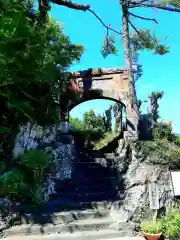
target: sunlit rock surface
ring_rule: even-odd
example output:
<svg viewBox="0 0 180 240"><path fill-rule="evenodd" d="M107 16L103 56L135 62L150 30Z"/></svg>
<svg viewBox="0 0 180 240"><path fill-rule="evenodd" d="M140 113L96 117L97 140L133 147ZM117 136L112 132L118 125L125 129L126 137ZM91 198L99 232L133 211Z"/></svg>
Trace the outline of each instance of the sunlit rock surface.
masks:
<svg viewBox="0 0 180 240"><path fill-rule="evenodd" d="M123 201L120 206L115 207L117 208L112 208L111 214L115 221L119 222L119 223L128 221L139 222L143 218L145 219L152 218L152 212L150 209L157 207L159 213L162 209L166 209L169 205L173 198L173 190L170 173L168 166L164 166L160 165L152 165L146 162L146 160L138 146L138 142L131 142L130 144L121 139L119 142L119 146L117 150L117 156L116 167L119 173L119 181L120 189L124 191L124 196ZM152 198L149 196L152 195Z"/></svg>
<svg viewBox="0 0 180 240"><path fill-rule="evenodd" d="M19 127L19 132L15 140L15 145L13 150L13 154L15 157L19 155L24 153L25 150L36 149L42 149L45 151L52 152L54 159L54 166L52 166L52 172L49 173L46 181L42 190L44 193L46 199L49 195L55 193L55 184L53 178L57 178L62 180L71 178L72 168L72 164L71 164L73 157L73 140L72 136L65 136L60 133L67 134L70 127L67 122L61 122L58 126L54 125L50 125L45 127L44 128L35 124L28 123L25 125ZM64 140L66 137L66 141Z"/></svg>

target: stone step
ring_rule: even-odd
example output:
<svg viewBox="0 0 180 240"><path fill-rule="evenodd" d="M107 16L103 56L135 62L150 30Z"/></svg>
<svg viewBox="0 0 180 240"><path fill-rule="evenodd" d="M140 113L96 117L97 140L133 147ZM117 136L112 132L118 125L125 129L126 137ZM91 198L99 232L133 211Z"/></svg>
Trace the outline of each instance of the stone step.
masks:
<svg viewBox="0 0 180 240"><path fill-rule="evenodd" d="M81 160L82 161L76 162L72 162L72 167L77 168L81 167L82 169L82 167L87 168L95 168L108 169L110 171L115 170L114 166L112 162L105 159L99 158L95 159L95 160L90 162Z"/></svg>
<svg viewBox="0 0 180 240"><path fill-rule="evenodd" d="M37 224L27 224L18 226L14 226L8 229L4 230L4 233L3 233L5 237L19 235L33 235L52 234L57 233L61 234L66 233L71 233L86 231L90 230L93 231L93 230L97 231L101 229L108 229L111 224L113 223L112 218L108 217L104 217L106 218L88 219L79 220L71 222L70 222L66 224L58 224L56 225L52 223L43 225Z"/></svg>
<svg viewBox="0 0 180 240"><path fill-rule="evenodd" d="M23 214L21 217L21 224L39 224L43 225L48 223L52 223L56 225L59 224L66 224L73 221L87 219L99 219L104 217L108 217L110 213L110 210L106 209L102 210L85 209L87 210L79 211L81 210L69 211L64 211L56 213L41 213L43 214L38 213L30 214Z"/></svg>
<svg viewBox="0 0 180 240"><path fill-rule="evenodd" d="M57 196L59 200L69 198L73 199L75 201L97 201L108 200L119 199L120 196L123 197L115 191L111 190L109 191L105 191L99 192L101 191L94 192L94 189L93 192L84 192L78 193L78 191L76 192L64 192L66 193L59 192L58 194L58 192L51 195L51 198L57 198Z"/></svg>
<svg viewBox="0 0 180 240"><path fill-rule="evenodd" d="M102 180L96 181L91 181L89 178L88 180L84 179L79 179L81 180L75 180L70 182L66 185L64 185L60 182L62 181L55 181L56 185L55 189L56 189L57 192L62 193L67 193L72 192L79 193L83 194L82 193L102 192L113 191L117 190L117 185L114 183L117 183L117 181L113 183L113 182L107 180L107 181Z"/></svg>
<svg viewBox="0 0 180 240"><path fill-rule="evenodd" d="M110 229L105 229L98 231L94 231L78 232L71 234L72 233L67 233L55 234L43 235L39 236L35 235L27 236L12 236L4 239L7 240L60 240L58 239L65 240L71 240L75 239L82 240L103 240L107 239L112 240L144 240L144 238L140 236L131 236L125 235L125 233L124 232L114 231Z"/></svg>
<svg viewBox="0 0 180 240"><path fill-rule="evenodd" d="M101 161L101 159L97 160L98 161L100 162L81 162L83 161L79 162L74 162L73 161L72 166L80 167L89 168L95 168L108 169L108 167L110 171L111 170L107 164L107 162L105 161Z"/></svg>
<svg viewBox="0 0 180 240"><path fill-rule="evenodd" d="M99 157L93 158L91 159L83 157L84 158L82 158L78 160L79 161L75 160L71 163L85 163L83 164L93 163L100 164L106 166L110 166L113 161L114 163L114 160L112 159L105 158Z"/></svg>
<svg viewBox="0 0 180 240"><path fill-rule="evenodd" d="M85 161L81 161L83 160L77 162L73 161L75 162L72 162L72 164L77 166L81 165L79 166L90 167L108 167L107 165L107 161L104 159L98 158L93 161L88 161L90 162Z"/></svg>
<svg viewBox="0 0 180 240"><path fill-rule="evenodd" d="M114 190L119 190L118 185L118 178L116 177L105 177L107 176L100 178L99 176L89 177L91 176L83 177L83 176L79 178L79 176L75 177L74 175L73 179L69 180L68 182L64 182L63 180L58 179L54 179L56 188L56 191L61 192L77 192L79 188L80 193L81 191L85 192L94 191L94 192L101 191Z"/></svg>
<svg viewBox="0 0 180 240"><path fill-rule="evenodd" d="M80 161L86 162L93 161L96 159L105 159L107 161L113 161L117 158L115 154L113 153L105 153L93 152L95 153L88 154L84 154L80 155Z"/></svg>
<svg viewBox="0 0 180 240"><path fill-rule="evenodd" d="M49 202L43 205L42 206L40 212L43 212L54 213L62 211L77 210L95 209L99 210L106 209L111 209L112 205L115 209L118 209L121 204L122 206L123 200L118 200L94 201L90 201L76 202L71 199L73 198L65 198L60 200L58 199L50 200Z"/></svg>
<svg viewBox="0 0 180 240"><path fill-rule="evenodd" d="M80 181L81 184L85 184L88 183L93 182L93 184L100 183L98 182L108 183L113 182L117 182L118 180L117 176L107 176L99 177L99 175L92 175L94 176L89 177L91 176L84 176L84 178L83 179L79 178L81 179L77 179L75 178L71 179L68 181L68 185L70 185L76 183L77 180L81 180ZM56 177L51 178L58 183L60 183L64 184L64 180L62 180Z"/></svg>
<svg viewBox="0 0 180 240"><path fill-rule="evenodd" d="M87 163L87 165L83 164L79 164L79 165L74 167L73 171L74 171L78 170L76 171L84 174L84 177L86 173L88 178L88 176L93 176L98 175L102 177L111 177L113 172L112 173L112 169L95 164L93 166L89 166Z"/></svg>
<svg viewBox="0 0 180 240"><path fill-rule="evenodd" d="M92 151L85 153L84 152L79 156L83 157L96 158L103 158L112 159L116 158L116 157L115 153L106 153L99 151Z"/></svg>

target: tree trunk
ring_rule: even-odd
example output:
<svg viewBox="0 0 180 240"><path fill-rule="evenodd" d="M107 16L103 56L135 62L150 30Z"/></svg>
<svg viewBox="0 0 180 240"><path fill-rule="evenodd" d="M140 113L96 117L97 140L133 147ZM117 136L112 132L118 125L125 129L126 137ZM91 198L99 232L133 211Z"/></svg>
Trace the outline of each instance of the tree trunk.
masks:
<svg viewBox="0 0 180 240"><path fill-rule="evenodd" d="M38 0L39 4L39 9L40 17L40 21L41 25L43 22L44 24L48 16L48 10L49 4L49 0Z"/></svg>
<svg viewBox="0 0 180 240"><path fill-rule="evenodd" d="M123 34L123 38L124 54L127 71L128 77L128 82L129 94L128 98L130 101L131 108L132 108L136 111L138 118L139 116L139 110L137 104L136 91L135 87L133 71L132 64L131 56L130 41L129 35L128 16L128 11L123 0L120 1L122 8L122 24Z"/></svg>

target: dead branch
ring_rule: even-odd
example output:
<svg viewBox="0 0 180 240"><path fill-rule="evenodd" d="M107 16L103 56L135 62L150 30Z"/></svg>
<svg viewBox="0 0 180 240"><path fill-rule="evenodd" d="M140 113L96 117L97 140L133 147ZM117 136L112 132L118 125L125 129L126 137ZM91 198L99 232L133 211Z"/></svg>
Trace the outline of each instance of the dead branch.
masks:
<svg viewBox="0 0 180 240"><path fill-rule="evenodd" d="M49 0L52 2L59 5L67 7L73 9L77 10L86 11L89 9L90 9L90 5L88 3L87 5L83 4L73 3L74 2L67 0L69 1L65 0Z"/></svg>
<svg viewBox="0 0 180 240"><path fill-rule="evenodd" d="M50 1L59 5L67 7L73 9L83 11L88 11L94 15L101 23L107 30L110 30L120 35L122 35L122 33L118 31L117 31L114 29L105 24L101 18L95 13L96 12L90 9L90 5L88 4L86 5L82 4L72 3L72 1L62 0L50 0Z"/></svg>
<svg viewBox="0 0 180 240"><path fill-rule="evenodd" d="M122 35L122 33L113 29L104 23L100 17L92 10L89 8L88 11L92 13L101 23L107 30L110 30L120 35Z"/></svg>
<svg viewBox="0 0 180 240"><path fill-rule="evenodd" d="M128 12L129 14L130 15L136 18L138 18L144 20L153 21L157 24L158 24L157 20L153 18L148 18L137 15L130 12Z"/></svg>

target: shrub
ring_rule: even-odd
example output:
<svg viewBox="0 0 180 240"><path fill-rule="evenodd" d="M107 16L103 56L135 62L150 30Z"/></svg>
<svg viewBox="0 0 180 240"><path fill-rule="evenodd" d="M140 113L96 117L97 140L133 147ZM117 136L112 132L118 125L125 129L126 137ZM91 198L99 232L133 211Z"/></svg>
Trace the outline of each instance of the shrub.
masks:
<svg viewBox="0 0 180 240"><path fill-rule="evenodd" d="M171 170L178 170L180 167L180 148L175 144L165 139L161 140L151 141L143 141L139 142L140 144L142 153L146 163L150 164L168 165Z"/></svg>
<svg viewBox="0 0 180 240"><path fill-rule="evenodd" d="M178 238L180 235L180 210L179 205L178 207L174 207L170 209L166 215L167 216L162 217L162 220L161 218L163 232L166 237L170 239Z"/></svg>
<svg viewBox="0 0 180 240"><path fill-rule="evenodd" d="M72 131L75 137L77 142L81 143L82 147L84 144L84 146L93 147L95 143L101 139L104 133L100 131L94 130L81 130L75 129Z"/></svg>
<svg viewBox="0 0 180 240"><path fill-rule="evenodd" d="M175 139L176 146L177 144L180 148L180 136L176 136Z"/></svg>
<svg viewBox="0 0 180 240"><path fill-rule="evenodd" d="M12 200L21 200L21 199L26 191L28 190L27 184L24 181L24 177L22 173L20 171L16 170L10 170L12 171L5 172L0 178L0 186L1 184L0 191L0 195L3 196L7 196Z"/></svg>
<svg viewBox="0 0 180 240"><path fill-rule="evenodd" d="M6 196L12 200L23 202L24 201L37 204L43 200L43 197L41 189L45 179L45 171L49 167L52 160L52 155L51 155L39 150L30 150L25 153L14 160L15 168L4 173L0 178L0 196Z"/></svg>
<svg viewBox="0 0 180 240"><path fill-rule="evenodd" d="M174 140L173 139L172 128L171 123L167 123L159 122L161 123L156 123L153 128L153 137L156 141L156 139L160 140L162 139L166 139L170 141Z"/></svg>
<svg viewBox="0 0 180 240"><path fill-rule="evenodd" d="M43 179L44 178L43 174L45 170L46 169L47 169L52 159L52 157L51 155L44 152L45 151L37 150L30 150L25 153L19 158L19 163L25 167L31 172L33 173L33 177L36 183L38 182L40 183Z"/></svg>
<svg viewBox="0 0 180 240"><path fill-rule="evenodd" d="M140 228L142 232L146 233L153 234L161 233L162 231L162 224L160 220L156 220L158 221L145 221L140 224Z"/></svg>

